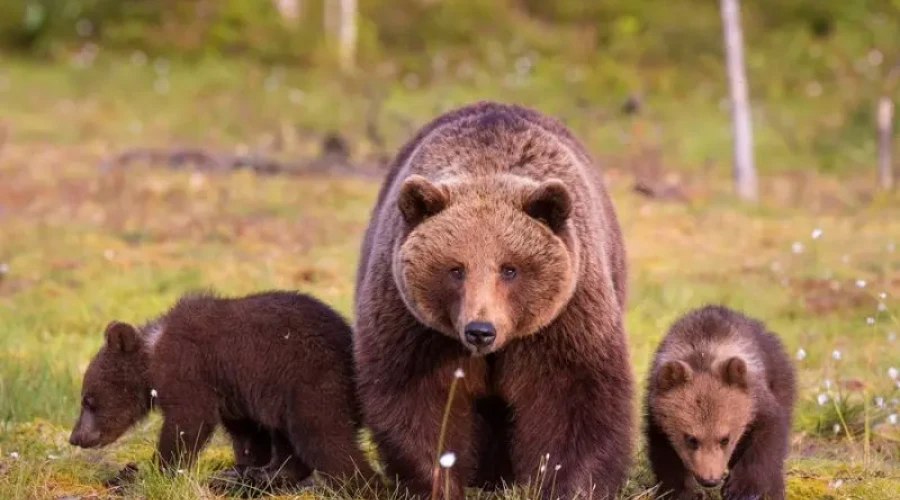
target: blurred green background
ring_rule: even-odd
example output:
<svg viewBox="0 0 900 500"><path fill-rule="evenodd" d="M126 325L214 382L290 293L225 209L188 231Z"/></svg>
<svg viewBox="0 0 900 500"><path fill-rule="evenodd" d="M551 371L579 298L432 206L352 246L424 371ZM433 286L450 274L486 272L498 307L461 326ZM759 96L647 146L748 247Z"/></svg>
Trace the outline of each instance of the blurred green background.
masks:
<svg viewBox="0 0 900 500"><path fill-rule="evenodd" d="M585 108L594 108L594 121L608 123L621 119L621 107L630 97L640 103L650 126L639 139L660 149L670 161L686 168L729 157L729 143L719 2L691 0L646 1L514 0L362 0L358 6L355 73L338 72L335 37L326 33L324 1L297 0L298 16L286 20L270 0L7 0L0 5L0 43L8 56L89 62L99 53L187 61L244 60L285 70L313 71L325 81L357 82L348 93L373 95L396 84L407 90L453 84L444 97L448 102L466 86L501 86L520 93L530 88L544 111L581 116ZM875 163L875 106L879 95L896 95L900 61L900 0L754 0L741 5L748 71L757 132L758 165L761 170L807 168L841 171ZM611 131L588 138L610 152L626 149L626 141ZM435 110L408 113L419 122Z"/></svg>

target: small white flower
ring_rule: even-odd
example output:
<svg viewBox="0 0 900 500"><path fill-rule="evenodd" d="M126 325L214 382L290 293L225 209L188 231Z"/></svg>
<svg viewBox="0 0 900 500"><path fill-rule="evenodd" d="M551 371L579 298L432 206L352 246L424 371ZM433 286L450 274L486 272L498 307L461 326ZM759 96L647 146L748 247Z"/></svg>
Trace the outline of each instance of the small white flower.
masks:
<svg viewBox="0 0 900 500"><path fill-rule="evenodd" d="M817 401L820 406L825 404L829 401L829 397L828 395L824 393L820 393L817 397Z"/></svg>
<svg viewBox="0 0 900 500"><path fill-rule="evenodd" d="M843 480L839 479L835 479L835 480L831 482L829 486L834 489L836 489L843 485Z"/></svg>
<svg viewBox="0 0 900 500"><path fill-rule="evenodd" d="M457 368L454 373L454 378L459 379L465 378L463 377L465 376L464 372L462 368Z"/></svg>
<svg viewBox="0 0 900 500"><path fill-rule="evenodd" d="M793 253L798 254L802 253L804 249L804 245L800 242L798 241L794 241L791 247Z"/></svg>
<svg viewBox="0 0 900 500"><path fill-rule="evenodd" d="M131 63L137 66L144 66L147 62L147 56L143 52L139 51L134 51L131 56Z"/></svg>
<svg viewBox="0 0 900 500"><path fill-rule="evenodd" d="M48 460L55 460L59 458L57 455L52 454L48 454L47 456Z"/></svg>
<svg viewBox="0 0 900 500"><path fill-rule="evenodd" d="M825 379L824 381L824 385L826 389L831 389L832 385L832 381L829 379Z"/></svg>
<svg viewBox="0 0 900 500"><path fill-rule="evenodd" d="M183 474L184 470L182 469L178 469L177 472L179 474Z"/></svg>
<svg viewBox="0 0 900 500"><path fill-rule="evenodd" d="M866 285L866 281L862 279L858 279L855 283L858 288L864 288Z"/></svg>
<svg viewBox="0 0 900 500"><path fill-rule="evenodd" d="M185 431L180 431L179 434L180 437L183 437L185 433L183 432Z"/></svg>
<svg viewBox="0 0 900 500"><path fill-rule="evenodd" d="M812 239L817 239L821 237L824 231L820 228L814 228L811 234Z"/></svg>
<svg viewBox="0 0 900 500"><path fill-rule="evenodd" d="M544 459L545 457L545 460L549 461L550 455L549 453L546 453Z"/></svg>
<svg viewBox="0 0 900 500"><path fill-rule="evenodd" d="M286 340L290 338L290 333L288 333L284 335L284 339Z"/></svg>
<svg viewBox="0 0 900 500"><path fill-rule="evenodd" d="M876 396L874 400L875 406L882 409L885 408L885 402L884 398L880 396Z"/></svg>
<svg viewBox="0 0 900 500"><path fill-rule="evenodd" d="M157 78L154 83L154 89L157 93L162 94L167 94L170 89L170 84L167 78Z"/></svg>
<svg viewBox="0 0 900 500"><path fill-rule="evenodd" d="M893 380L897 380L900 375L900 370L899 370L895 367L890 367L887 372L889 377Z"/></svg>
<svg viewBox="0 0 900 500"><path fill-rule="evenodd" d="M841 425L836 423L835 425L834 423L833 430L834 434L838 435L841 431Z"/></svg>
<svg viewBox="0 0 900 500"><path fill-rule="evenodd" d="M802 348L799 348L796 354L796 360L801 361L805 359L807 355L806 351Z"/></svg>
<svg viewBox="0 0 900 500"><path fill-rule="evenodd" d="M869 52L867 56L867 60L871 66L879 66L883 61L884 57L882 52L876 49L874 49Z"/></svg>
<svg viewBox="0 0 900 500"><path fill-rule="evenodd" d="M19 456L18 452L12 452L9 454L10 458L14 459L18 459L19 457Z"/></svg>
<svg viewBox="0 0 900 500"><path fill-rule="evenodd" d="M885 300L887 296L888 295L884 292L880 292L879 294L879 298L882 300Z"/></svg>
<svg viewBox="0 0 900 500"><path fill-rule="evenodd" d="M150 394L150 395L152 398L156 398L158 395L158 393L156 389L151 389Z"/></svg>
<svg viewBox="0 0 900 500"><path fill-rule="evenodd" d="M154 68L157 73L164 74L168 74L170 66L168 61L162 58L158 58L154 63Z"/></svg>
<svg viewBox="0 0 900 500"><path fill-rule="evenodd" d="M875 318L873 317L867 317L866 320L867 325L871 326L875 324Z"/></svg>
<svg viewBox="0 0 900 500"><path fill-rule="evenodd" d="M558 472L561 468L561 464L557 464L554 468L554 471Z"/></svg>
<svg viewBox="0 0 900 500"><path fill-rule="evenodd" d="M892 425L897 425L898 421L898 416L895 412L894 414L890 414L887 419L888 423Z"/></svg>
<svg viewBox="0 0 900 500"><path fill-rule="evenodd" d="M449 452L442 454L439 460L441 467L448 469L454 466L456 459L456 455L452 452Z"/></svg>
<svg viewBox="0 0 900 500"><path fill-rule="evenodd" d="M541 465L539 468L539 472L542 474L546 472L546 465Z"/></svg>
<svg viewBox="0 0 900 500"><path fill-rule="evenodd" d="M877 310L880 312L885 312L887 309L887 307L885 303L883 302L879 302L877 306Z"/></svg>
<svg viewBox="0 0 900 500"><path fill-rule="evenodd" d="M841 351L836 349L832 353L832 357L836 360L841 360L842 356L842 355Z"/></svg>

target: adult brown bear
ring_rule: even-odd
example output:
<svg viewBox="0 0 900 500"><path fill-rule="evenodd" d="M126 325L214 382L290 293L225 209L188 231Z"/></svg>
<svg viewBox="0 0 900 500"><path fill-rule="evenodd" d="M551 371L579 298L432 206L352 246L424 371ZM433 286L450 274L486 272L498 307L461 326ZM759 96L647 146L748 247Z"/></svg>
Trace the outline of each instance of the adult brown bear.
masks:
<svg viewBox="0 0 900 500"><path fill-rule="evenodd" d="M593 493L594 499L613 495L624 480L631 455L633 430L632 378L622 320L626 291L626 265L620 227L600 174L579 142L557 121L521 106L481 102L444 114L425 126L398 154L380 192L364 241L357 280L354 356L365 423L371 429L389 474L416 495L430 492L442 416L455 370L461 367L465 374L452 405L443 451L453 451L458 458L450 473L453 498L460 499L466 485L487 487L529 481L547 462L544 497Z"/></svg>

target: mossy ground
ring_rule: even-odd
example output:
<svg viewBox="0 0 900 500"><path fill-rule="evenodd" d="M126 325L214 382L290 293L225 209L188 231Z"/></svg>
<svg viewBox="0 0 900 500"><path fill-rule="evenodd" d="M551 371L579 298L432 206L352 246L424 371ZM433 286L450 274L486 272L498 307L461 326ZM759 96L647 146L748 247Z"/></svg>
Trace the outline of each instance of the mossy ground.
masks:
<svg viewBox="0 0 900 500"><path fill-rule="evenodd" d="M150 465L158 417L149 419L116 445L97 451L77 450L67 444L68 431L76 416L81 372L101 341L102 326L113 318L137 322L157 314L187 289L209 287L230 295L270 288L295 288L315 294L349 316L360 239L378 188L378 180L331 176L257 176L249 172L217 173L138 166L104 171L97 165L121 146L189 143L224 149L269 149L282 156L310 155L322 130L337 129L350 138L357 159L375 148L363 138L367 100L348 81L329 85L315 76L288 72L272 92L265 88L269 70L237 63L169 67L164 87L153 64L136 69L131 61L110 59L83 70L10 61L0 96L0 222L0 481L0 498L212 498L204 482L208 472L229 462L229 449L221 436L203 454L199 466L170 479L154 473ZM727 117L706 109L670 117L670 126L682 119L692 133L671 131L671 161L650 165L675 178L688 197L686 201L651 200L632 191L632 175L655 157L633 141L613 147L615 134L637 134L640 122L593 122L589 112L538 85L511 90L493 86L436 86L391 92L381 128L391 148L415 125L446 106L483 98L514 100L565 116L603 161L628 244L631 283L627 322L634 371L641 381L656 344L670 322L687 309L710 301L721 302L764 319L783 338L793 357L801 348L806 356L797 362L800 390L787 473L790 499L900 498L900 426L889 424L900 394L887 369L900 366L900 198L872 190L873 173L826 177L809 168L765 167L759 207L736 204L727 183ZM134 486L113 493L100 484L130 460L138 462L141 474ZM627 494L646 497L651 481L639 454ZM695 146L719 159L699 169L690 151ZM528 492L509 492L502 497L527 498ZM342 498L342 492L318 492L319 496Z"/></svg>

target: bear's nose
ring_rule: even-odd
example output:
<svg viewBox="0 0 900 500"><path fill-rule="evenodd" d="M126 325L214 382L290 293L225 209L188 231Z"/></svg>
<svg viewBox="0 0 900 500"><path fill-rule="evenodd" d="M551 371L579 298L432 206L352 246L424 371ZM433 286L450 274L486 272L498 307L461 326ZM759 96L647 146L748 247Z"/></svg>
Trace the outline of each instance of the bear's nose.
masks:
<svg viewBox="0 0 900 500"><path fill-rule="evenodd" d="M476 321L467 324L464 330L465 338L468 343L474 347L485 347L490 345L493 343L496 336L496 331L494 325L488 322Z"/></svg>
<svg viewBox="0 0 900 500"><path fill-rule="evenodd" d="M707 488L712 488L717 486L721 483L721 478L704 478L699 476L695 476L695 478L700 485Z"/></svg>

